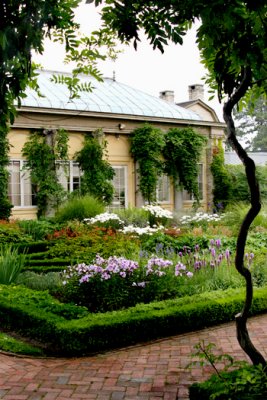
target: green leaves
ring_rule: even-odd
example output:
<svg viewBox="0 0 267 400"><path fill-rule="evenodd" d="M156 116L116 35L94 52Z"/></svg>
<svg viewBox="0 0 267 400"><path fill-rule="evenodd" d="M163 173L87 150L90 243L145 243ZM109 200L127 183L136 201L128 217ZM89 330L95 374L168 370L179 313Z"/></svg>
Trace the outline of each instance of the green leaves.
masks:
<svg viewBox="0 0 267 400"><path fill-rule="evenodd" d="M24 157L26 157L27 162L26 166L30 171L31 180L36 190L36 197L38 209L37 216L45 216L48 210L49 206L53 206L59 202L64 197L65 193L63 187L59 184L56 171L56 160L66 161L68 150L68 135L66 131L60 128L58 131L45 131L33 132L28 140L25 144L22 151Z"/></svg>
<svg viewBox="0 0 267 400"><path fill-rule="evenodd" d="M146 200L150 203L156 201L156 192L158 177L163 173L162 152L165 144L163 132L159 129L155 128L148 124L144 125L144 126L133 131L131 139L131 153L133 156L134 160L138 162L138 171L140 179L139 184L139 188L145 200Z"/></svg>
<svg viewBox="0 0 267 400"><path fill-rule="evenodd" d="M184 129L174 128L169 130L165 137L165 146L163 154L165 161L165 172L172 177L174 184L182 187L195 197L196 202L199 202L198 177L198 165L203 147L206 141L205 137L195 132L193 128L189 127Z"/></svg>
<svg viewBox="0 0 267 400"><path fill-rule="evenodd" d="M102 132L96 131L93 136L86 136L83 148L75 154L75 160L79 163L79 167L83 170L84 174L81 178L81 195L89 194L100 200L106 204L110 204L112 200L114 190L111 182L115 173L111 165L103 158L106 148L106 142L104 141Z"/></svg>
<svg viewBox="0 0 267 400"><path fill-rule="evenodd" d="M143 127L136 129L133 133L131 140L131 152L134 158L138 163L138 172L140 176L139 188L145 200L149 202L156 201L156 189L159 176L166 172L172 179L174 184L187 190L189 193L194 195L196 202L199 198L198 187L198 164L206 138L195 132L191 127L182 129L176 128L171 129L165 134L160 130L152 127L148 124Z"/></svg>

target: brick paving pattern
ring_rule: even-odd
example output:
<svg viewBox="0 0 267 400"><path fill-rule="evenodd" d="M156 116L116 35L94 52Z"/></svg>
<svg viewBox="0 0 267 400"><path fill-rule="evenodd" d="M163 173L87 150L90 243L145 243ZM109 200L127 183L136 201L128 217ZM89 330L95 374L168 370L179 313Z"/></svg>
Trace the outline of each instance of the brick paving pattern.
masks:
<svg viewBox="0 0 267 400"><path fill-rule="evenodd" d="M68 359L43 359L16 357L0 353L0 399L11 400L85 400L184 400L188 399L188 387L191 383L206 379L212 372L211 368L194 366L191 370L185 368L191 360L190 355L193 350L194 345L203 340L207 343L211 342L216 344L217 351L234 355L236 359L247 359L237 342L234 322L212 328L159 340L106 353L88 357ZM267 359L267 314L250 319L248 325L251 338L254 344Z"/></svg>

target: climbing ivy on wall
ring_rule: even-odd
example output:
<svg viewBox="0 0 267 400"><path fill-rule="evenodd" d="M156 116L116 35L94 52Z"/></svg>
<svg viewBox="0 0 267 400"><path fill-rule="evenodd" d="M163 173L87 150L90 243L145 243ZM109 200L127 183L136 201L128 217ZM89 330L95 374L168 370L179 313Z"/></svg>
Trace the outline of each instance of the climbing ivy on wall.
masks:
<svg viewBox="0 0 267 400"><path fill-rule="evenodd" d="M36 191L36 200L38 209L37 214L38 218L42 216L46 216L52 207L54 207L61 202L66 194L62 186L58 181L56 161L67 161L68 155L68 133L63 129L59 129L57 130L40 130L32 132L29 139L25 144L22 151L23 156L26 158L26 168L30 170L31 181Z"/></svg>
<svg viewBox="0 0 267 400"><path fill-rule="evenodd" d="M8 172L6 168L8 164L9 159L8 158L9 145L7 140L8 126L4 123L1 125L3 118L0 112L0 126L1 124L0 130L0 189L1 187L0 194L0 219L8 220L11 214L12 205L8 198Z"/></svg>
<svg viewBox="0 0 267 400"><path fill-rule="evenodd" d="M96 131L85 136L83 148L75 154L75 159L79 164L79 166L83 172L81 179L81 195L90 194L108 205L112 202L114 190L113 186L111 182L115 174L115 173L112 167L105 159L107 142L103 138L103 134L101 130L96 130Z"/></svg>
<svg viewBox="0 0 267 400"><path fill-rule="evenodd" d="M224 151L221 143L219 143L217 147L214 149L212 162L210 167L213 178L213 205L215 210L218 211L226 207L231 198L232 187L233 181L232 183L232 178L225 164L224 155Z"/></svg>
<svg viewBox="0 0 267 400"><path fill-rule="evenodd" d="M156 190L158 178L163 172L163 167L162 152L165 144L164 137L164 133L159 129L155 128L148 124L133 131L131 138L131 146L130 151L135 161L138 162L138 167L137 171L139 175L139 188L145 200L150 203L156 201Z"/></svg>
<svg viewBox="0 0 267 400"><path fill-rule="evenodd" d="M149 202L156 202L156 190L158 178L163 172L170 176L175 186L182 187L190 193L194 195L195 200L199 202L198 179L198 165L203 147L207 139L189 127L181 129L174 128L165 133L159 129L154 128L150 125L146 125L133 131L131 139L131 152L136 162L138 162L139 188L145 200Z"/></svg>
<svg viewBox="0 0 267 400"><path fill-rule="evenodd" d="M198 133L191 127L181 129L177 128L170 129L166 134L165 139L165 145L163 153L165 161L165 171L172 179L175 185L183 188L193 195L196 202L199 203L198 174L199 172L198 165L203 147L206 141L206 138Z"/></svg>

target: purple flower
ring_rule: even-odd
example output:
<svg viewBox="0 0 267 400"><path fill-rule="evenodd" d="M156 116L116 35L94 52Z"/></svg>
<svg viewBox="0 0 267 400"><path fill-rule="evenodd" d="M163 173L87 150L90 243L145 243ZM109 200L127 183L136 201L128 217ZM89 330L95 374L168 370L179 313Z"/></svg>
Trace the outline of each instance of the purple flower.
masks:
<svg viewBox="0 0 267 400"><path fill-rule="evenodd" d="M211 255L214 259L216 255L216 251L215 248L211 248Z"/></svg>
<svg viewBox="0 0 267 400"><path fill-rule="evenodd" d="M226 249L225 252L225 256L228 261L230 257L230 253L229 249Z"/></svg>
<svg viewBox="0 0 267 400"><path fill-rule="evenodd" d="M217 247L220 247L221 245L221 240L220 239L216 239L215 243Z"/></svg>
<svg viewBox="0 0 267 400"><path fill-rule="evenodd" d="M210 245L213 246L215 243L214 239L211 239L210 241Z"/></svg>
<svg viewBox="0 0 267 400"><path fill-rule="evenodd" d="M187 277L191 278L192 276L193 278L193 273L189 271L186 273Z"/></svg>
<svg viewBox="0 0 267 400"><path fill-rule="evenodd" d="M200 265L201 266L199 261L196 261L194 264L194 268L195 270L200 269Z"/></svg>

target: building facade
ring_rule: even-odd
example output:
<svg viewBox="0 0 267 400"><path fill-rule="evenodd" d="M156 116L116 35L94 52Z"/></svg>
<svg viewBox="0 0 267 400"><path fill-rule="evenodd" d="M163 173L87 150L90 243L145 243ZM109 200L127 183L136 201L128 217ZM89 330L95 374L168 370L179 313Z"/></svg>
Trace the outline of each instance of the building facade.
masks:
<svg viewBox="0 0 267 400"><path fill-rule="evenodd" d="M71 100L68 88L63 84L56 84L50 79L59 72L41 71L38 79L41 97L35 92L29 89L24 99L9 133L10 151L9 176L9 197L14 206L12 210L12 218L31 219L36 218L36 208L29 173L24 167L25 161L22 156L22 149L32 131L39 129L56 129L63 128L68 132L69 142L69 165L66 174L59 166L59 179L65 189L71 192L79 187L81 174L79 167L75 160L75 153L82 148L85 134L99 129L103 131L107 145L108 160L116 172L113 181L115 192L112 207L141 206L144 202L138 190L138 179L137 168L130 154L130 145L129 138L133 130L148 123L164 131L174 128L192 127L201 134L207 137L207 141L199 166L199 185L201 196L201 207L206 210L212 199L212 179L209 167L212 157L213 148L224 135L224 124L220 122L214 111L199 97L199 85L194 85L190 87L191 96L189 101L178 105L174 103L174 93L170 91L161 92L160 99L110 79L104 79L103 82L93 81L87 77L81 75L81 83L87 84L90 80L93 91L80 91L79 97ZM164 207L171 210L188 208L192 206L193 200L186 192L174 190L167 176L159 176L157 195L159 203ZM198 89L194 92L194 86Z"/></svg>

